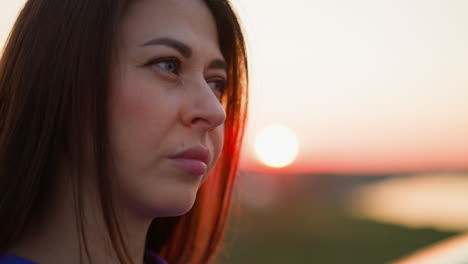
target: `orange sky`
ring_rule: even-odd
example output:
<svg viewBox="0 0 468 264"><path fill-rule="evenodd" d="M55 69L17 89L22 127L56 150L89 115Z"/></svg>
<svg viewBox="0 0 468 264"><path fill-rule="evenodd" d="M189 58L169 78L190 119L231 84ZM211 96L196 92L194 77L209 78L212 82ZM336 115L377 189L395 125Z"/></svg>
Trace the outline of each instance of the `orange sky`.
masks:
<svg viewBox="0 0 468 264"><path fill-rule="evenodd" d="M251 111L242 169L265 170L253 157L253 140L258 130L272 123L280 123L296 131L300 142L300 152L297 160L290 168L273 171L278 172L382 172L415 170L468 168L468 15L468 1L424 0L326 0L292 0L288 1L264 0L232 0L242 19L248 43L251 73ZM0 43L4 40L22 1L0 1Z"/></svg>
<svg viewBox="0 0 468 264"><path fill-rule="evenodd" d="M272 123L280 123L295 130L301 143L301 150L297 161L289 168L278 170L267 170L274 172L383 172L414 171L436 169L468 169L468 28L468 1L422 0L352 0L293 0L288 2L259 0L233 0L245 24L251 61L251 111L249 127L242 168L248 169L265 170L253 157L253 140L258 130Z"/></svg>

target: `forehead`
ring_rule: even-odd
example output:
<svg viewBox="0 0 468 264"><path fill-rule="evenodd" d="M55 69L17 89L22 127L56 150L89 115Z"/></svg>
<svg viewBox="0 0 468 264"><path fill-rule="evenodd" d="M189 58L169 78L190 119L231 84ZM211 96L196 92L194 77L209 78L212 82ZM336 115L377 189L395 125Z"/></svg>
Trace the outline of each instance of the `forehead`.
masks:
<svg viewBox="0 0 468 264"><path fill-rule="evenodd" d="M141 44L153 38L160 37L167 37L176 39L193 47L195 51L199 48L205 48L219 50L216 26L214 19L210 11L206 5L202 0L137 0L131 2L123 18L121 29L121 44L125 47L130 47Z"/></svg>

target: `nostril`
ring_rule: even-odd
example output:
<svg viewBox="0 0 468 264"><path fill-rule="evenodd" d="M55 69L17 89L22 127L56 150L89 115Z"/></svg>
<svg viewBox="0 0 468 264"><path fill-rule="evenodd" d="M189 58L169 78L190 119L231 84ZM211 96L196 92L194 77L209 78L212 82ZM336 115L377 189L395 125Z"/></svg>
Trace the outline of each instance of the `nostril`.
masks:
<svg viewBox="0 0 468 264"><path fill-rule="evenodd" d="M192 120L192 124L196 124L206 122L208 121L206 121L202 118L197 117Z"/></svg>

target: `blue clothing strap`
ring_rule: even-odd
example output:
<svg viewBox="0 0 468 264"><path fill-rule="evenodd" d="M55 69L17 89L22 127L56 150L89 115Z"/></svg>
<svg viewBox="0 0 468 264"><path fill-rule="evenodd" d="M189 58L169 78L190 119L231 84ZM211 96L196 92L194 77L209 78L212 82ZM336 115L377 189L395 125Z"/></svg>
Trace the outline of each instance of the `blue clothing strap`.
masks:
<svg viewBox="0 0 468 264"><path fill-rule="evenodd" d="M7 253L3 256L0 256L0 264L38 264L35 262L33 262L29 260L22 258L11 253Z"/></svg>
<svg viewBox="0 0 468 264"><path fill-rule="evenodd" d="M38 264L38 263L28 260L11 253L7 253L3 256L0 256L0 264ZM151 260L153 264L167 264L167 262L165 261L155 253L151 251L147 251L147 253Z"/></svg>
<svg viewBox="0 0 468 264"><path fill-rule="evenodd" d="M168 264L168 263L155 253L150 250L147 250L147 253L149 257L152 261L152 263L157 264Z"/></svg>

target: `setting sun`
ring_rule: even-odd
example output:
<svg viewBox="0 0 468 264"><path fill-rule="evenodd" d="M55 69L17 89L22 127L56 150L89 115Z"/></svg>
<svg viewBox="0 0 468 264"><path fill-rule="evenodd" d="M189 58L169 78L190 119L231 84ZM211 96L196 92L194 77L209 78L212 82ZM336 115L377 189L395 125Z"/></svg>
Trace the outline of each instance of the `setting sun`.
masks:
<svg viewBox="0 0 468 264"><path fill-rule="evenodd" d="M255 139L255 153L260 161L269 167L280 168L284 167L292 163L296 158L298 151L298 142L297 137L291 129L281 125L272 125L262 129L257 135Z"/></svg>

